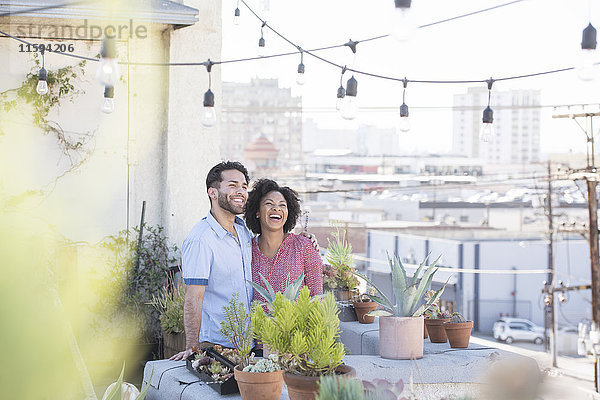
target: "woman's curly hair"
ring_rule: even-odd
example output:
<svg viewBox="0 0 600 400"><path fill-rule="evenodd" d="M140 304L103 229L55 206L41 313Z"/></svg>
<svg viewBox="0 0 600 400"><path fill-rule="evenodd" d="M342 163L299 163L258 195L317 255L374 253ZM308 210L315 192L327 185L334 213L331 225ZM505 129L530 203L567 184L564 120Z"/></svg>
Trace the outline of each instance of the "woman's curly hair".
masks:
<svg viewBox="0 0 600 400"><path fill-rule="evenodd" d="M297 220L300 215L301 211L298 194L292 189L288 187L280 187L275 181L268 179L259 179L253 186L251 191L249 192L244 214L247 227L255 234L261 234L261 228L260 221L257 215L260 208L260 202L267 194L273 191L281 192L287 204L288 216L283 228L284 232L288 233L295 227Z"/></svg>

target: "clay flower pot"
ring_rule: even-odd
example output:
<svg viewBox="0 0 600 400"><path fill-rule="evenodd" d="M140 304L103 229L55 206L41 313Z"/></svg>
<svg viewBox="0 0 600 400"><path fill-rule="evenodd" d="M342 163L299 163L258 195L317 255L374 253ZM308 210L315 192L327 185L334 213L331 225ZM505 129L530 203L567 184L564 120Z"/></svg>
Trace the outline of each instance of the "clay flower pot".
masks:
<svg viewBox="0 0 600 400"><path fill-rule="evenodd" d="M283 377L287 387L290 400L314 400L318 392L318 383L320 379L320 376L305 376L284 372ZM356 376L356 372L354 368L346 365L341 365L336 368L336 375L344 375L347 377L351 378Z"/></svg>
<svg viewBox="0 0 600 400"><path fill-rule="evenodd" d="M359 323L365 324L369 324L374 322L374 316L367 316L366 314L371 311L375 310L378 306L377 302L370 301L372 302L357 302L353 303L357 318Z"/></svg>
<svg viewBox="0 0 600 400"><path fill-rule="evenodd" d="M446 332L444 327L444 323L450 321L450 318L441 318L439 319L425 319L425 323L429 336L430 342L435 343L446 343L447 339Z"/></svg>
<svg viewBox="0 0 600 400"><path fill-rule="evenodd" d="M450 344L451 348L467 348L469 343L470 336L473 325L473 321L469 321L465 322L459 322L457 323L447 322L443 325L445 329L448 340Z"/></svg>
<svg viewBox="0 0 600 400"><path fill-rule="evenodd" d="M423 343L424 329L423 316L415 317L405 317L383 316L379 318L380 355L382 358L395 359L419 359L423 357L424 341Z"/></svg>
<svg viewBox="0 0 600 400"><path fill-rule="evenodd" d="M239 369L239 365L234 368L234 376L238 384L238 386L242 399L247 400L279 400L281 396L283 384L283 370L271 372L258 373L256 372L246 372Z"/></svg>

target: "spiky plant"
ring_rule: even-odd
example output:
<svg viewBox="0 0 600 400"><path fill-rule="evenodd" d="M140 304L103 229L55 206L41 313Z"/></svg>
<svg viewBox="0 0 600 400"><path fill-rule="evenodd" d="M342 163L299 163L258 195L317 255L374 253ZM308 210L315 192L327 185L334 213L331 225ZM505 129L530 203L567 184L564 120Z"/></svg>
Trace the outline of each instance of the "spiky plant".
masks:
<svg viewBox="0 0 600 400"><path fill-rule="evenodd" d="M264 283L264 287L248 280L247 281L266 301L260 305L265 305L271 315L273 312L273 303L276 297L276 293L272 286L264 276L260 272L259 275ZM295 301L300 293L305 274L303 273L291 284L289 285L290 275L289 272L286 281L284 290L282 293L285 298L291 301Z"/></svg>
<svg viewBox="0 0 600 400"><path fill-rule="evenodd" d="M224 318L221 322L220 332L234 347L238 352L240 359L241 357L240 368L242 369L249 364L251 350L253 346L253 334L250 316L246 311L246 308L243 302L238 301L239 294L235 292L227 305L223 307L224 314Z"/></svg>
<svg viewBox="0 0 600 400"><path fill-rule="evenodd" d="M457 312L454 312L451 317L451 323L461 323L468 322L465 317L461 314Z"/></svg>
<svg viewBox="0 0 600 400"><path fill-rule="evenodd" d="M339 226L331 234L335 240L328 239L328 246L326 259L330 267L326 266L324 270L324 274L323 278L324 284L330 288L352 289L358 286L359 282L353 274L355 272L352 266L352 247L346 238L346 231L341 231Z"/></svg>
<svg viewBox="0 0 600 400"><path fill-rule="evenodd" d="M440 267L436 267L439 257L431 265L427 266L423 275L419 280L419 276L425 265L427 258L421 263L410 280L407 276L406 271L399 257L390 258L388 253L388 259L391 270L392 280L392 288L396 301L396 305L370 280L365 276L359 273L355 272L356 275L363 279L377 291L378 295L372 295L371 298L376 302L385 308L385 310L374 310L367 314L371 316L381 316L414 317L422 315L426 311L441 297L446 285L437 291L423 304L419 306L420 301L430 286L434 275Z"/></svg>
<svg viewBox="0 0 600 400"><path fill-rule="evenodd" d="M357 379L352 379L347 377L325 376L319 380L319 394L317 395L315 400L364 400L365 398L363 385L361 381Z"/></svg>

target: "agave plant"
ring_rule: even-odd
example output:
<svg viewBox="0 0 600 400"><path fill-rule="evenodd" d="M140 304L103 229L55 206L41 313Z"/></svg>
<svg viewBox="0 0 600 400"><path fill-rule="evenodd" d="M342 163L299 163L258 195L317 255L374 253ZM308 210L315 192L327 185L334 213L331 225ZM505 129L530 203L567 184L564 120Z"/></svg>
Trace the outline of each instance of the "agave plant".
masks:
<svg viewBox="0 0 600 400"><path fill-rule="evenodd" d="M276 297L276 293L272 286L264 276L259 273L259 274L265 286L263 287L254 282L248 281L257 292L266 300L264 304L272 315L273 311L273 303ZM298 297L303 283L305 274L303 272L293 283L289 284L290 278L289 272L286 281L285 288L282 293L283 297L291 301L295 301Z"/></svg>
<svg viewBox="0 0 600 400"><path fill-rule="evenodd" d="M421 315L435 304L442 294L446 285L437 291L432 296L427 299L425 303L419 306L420 301L430 286L434 275L440 267L436 267L439 257L431 265L427 266L423 275L419 280L419 276L425 265L427 258L421 263L411 279L407 278L406 270L397 255L393 259L388 255L388 259L391 270L392 278L392 288L396 301L396 305L370 280L365 276L359 273L354 273L358 276L363 279L376 290L377 294L370 297L385 309L383 310L375 310L366 315L376 316L416 317Z"/></svg>

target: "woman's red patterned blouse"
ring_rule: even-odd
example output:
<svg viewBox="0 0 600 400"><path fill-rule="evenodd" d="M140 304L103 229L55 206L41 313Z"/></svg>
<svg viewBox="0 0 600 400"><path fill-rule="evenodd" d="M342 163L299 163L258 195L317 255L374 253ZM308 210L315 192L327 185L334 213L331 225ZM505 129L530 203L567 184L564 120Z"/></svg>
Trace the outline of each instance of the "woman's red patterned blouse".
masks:
<svg viewBox="0 0 600 400"><path fill-rule="evenodd" d="M303 273L305 274L304 281L304 285L310 289L311 296L323 294L323 290L322 275L323 265L321 257L308 238L290 233L283 241L275 257L271 259L267 258L259 249L257 237L253 238L252 243L252 276L253 282L263 287L265 286L259 275L260 272L269 282L275 291L283 291L288 274L290 274L290 283L294 281ZM255 289L253 299L264 302L265 300Z"/></svg>

